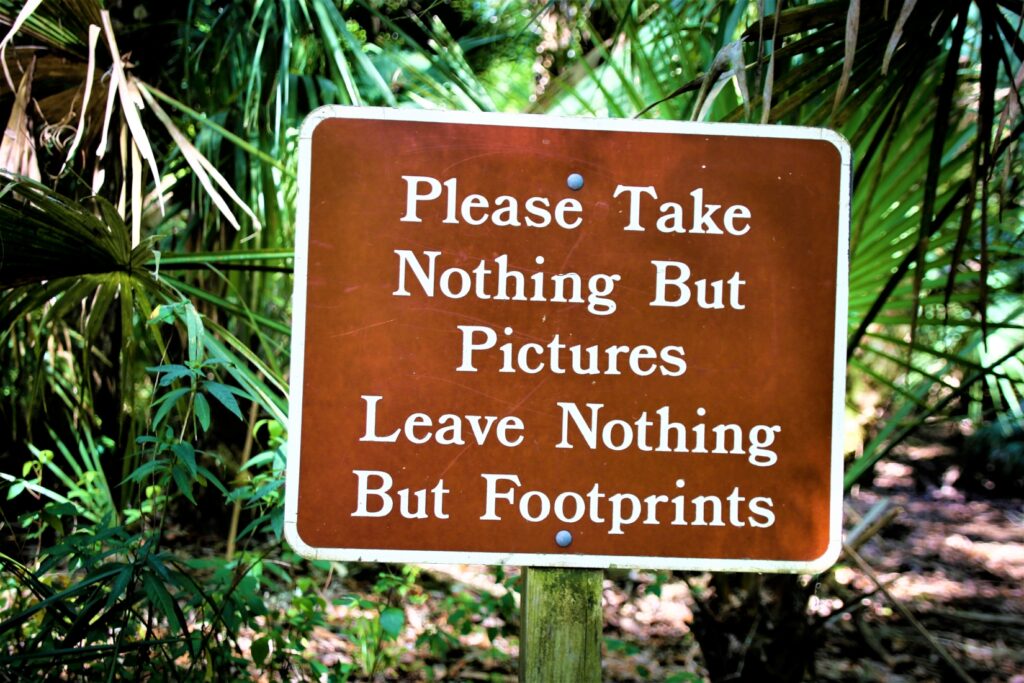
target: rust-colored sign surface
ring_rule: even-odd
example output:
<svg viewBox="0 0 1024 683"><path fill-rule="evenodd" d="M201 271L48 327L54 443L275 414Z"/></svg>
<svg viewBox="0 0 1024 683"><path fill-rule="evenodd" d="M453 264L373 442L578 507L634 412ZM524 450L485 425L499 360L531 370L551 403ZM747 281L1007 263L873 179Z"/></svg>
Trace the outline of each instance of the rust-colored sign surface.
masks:
<svg viewBox="0 0 1024 683"><path fill-rule="evenodd" d="M312 113L300 134L300 224L297 231L286 531L291 544L308 556L352 560L501 563L552 566L811 571L831 565L839 550L842 396L844 390L849 148L835 133L816 129L327 108Z"/></svg>

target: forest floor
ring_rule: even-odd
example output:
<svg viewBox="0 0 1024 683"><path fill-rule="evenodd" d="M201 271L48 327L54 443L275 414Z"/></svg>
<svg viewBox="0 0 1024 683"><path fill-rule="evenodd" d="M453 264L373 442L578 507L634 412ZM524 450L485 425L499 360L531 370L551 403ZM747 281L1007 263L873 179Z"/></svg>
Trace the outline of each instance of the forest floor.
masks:
<svg viewBox="0 0 1024 683"><path fill-rule="evenodd" d="M895 519L859 551L890 595L874 592L875 582L855 565L843 564L834 573L837 582L864 596L861 610L828 622L817 673L820 680L849 681L929 681L962 680L966 678L941 660L940 647L975 681L1024 683L1024 506L1021 499L992 497L984 488L958 486L959 469L949 448L939 445L908 446L893 459L878 465L873 485L855 490L846 503L860 515L886 497L897 512Z"/></svg>
<svg viewBox="0 0 1024 683"><path fill-rule="evenodd" d="M820 577L809 607L821 630L815 670L807 680L852 682L957 681L1024 683L1024 507L1020 498L997 498L983 487L961 488L952 449L941 445L908 446L877 468L872 485L855 488L846 500L847 530L873 509L888 509L890 522L858 548L867 568L845 555L831 574ZM690 591L705 586L707 576L627 572L605 580L604 680L614 681L664 681L686 683L707 678L700 650L691 631L693 600ZM422 635L451 619L452 603L444 598L456 594L499 599L507 591L488 566L423 566L419 584L424 587L419 606L406 601L406 626L398 641L387 646L391 664L379 679L514 681L519 647L514 637L489 636L479 627L457 637L457 644L443 655L423 643ZM309 652L326 663L359 660L358 644L330 629L321 629ZM373 571L371 566L358 568L341 582L345 590L367 594ZM357 608L331 606L331 620L353 620ZM483 627L500 625L500 618L484 615Z"/></svg>

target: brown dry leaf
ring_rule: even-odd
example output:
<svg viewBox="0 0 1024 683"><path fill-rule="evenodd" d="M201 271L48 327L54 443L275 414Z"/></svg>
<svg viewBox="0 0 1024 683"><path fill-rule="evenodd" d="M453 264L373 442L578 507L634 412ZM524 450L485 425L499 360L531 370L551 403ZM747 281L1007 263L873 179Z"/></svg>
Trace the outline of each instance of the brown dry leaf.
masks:
<svg viewBox="0 0 1024 683"><path fill-rule="evenodd" d="M143 168L138 146L132 141L131 146L131 169L132 173L131 182L131 231L132 239L131 243L133 248L138 245L141 239L141 224L143 212L142 193L142 180Z"/></svg>
<svg viewBox="0 0 1024 683"><path fill-rule="evenodd" d="M111 55L112 63L112 87L115 79L123 114L127 123L133 141L143 159L147 161L154 179L154 183L159 183L161 176L158 169L156 158L140 117L141 100L138 96L137 91L133 92L129 87L112 27L109 12L105 9L100 14ZM157 195L162 214L164 208L162 195ZM108 121L110 102L108 99Z"/></svg>
<svg viewBox="0 0 1024 683"><path fill-rule="evenodd" d="M774 75L776 55L775 49L770 56L762 94L762 110L761 125L769 123L772 101L774 82Z"/></svg>
<svg viewBox="0 0 1024 683"><path fill-rule="evenodd" d="M119 82L120 78L117 70L111 70L109 77L108 90L100 139L96 153L97 159L102 159L106 153L108 146L108 136L117 95ZM98 188L94 186L93 192L98 194Z"/></svg>
<svg viewBox="0 0 1024 683"><path fill-rule="evenodd" d="M218 209L236 230L240 230L240 223L229 205L221 194L221 190L249 216L256 231L261 228L258 218L215 167L191 142L172 121L169 116L149 92L144 83L132 79L128 86L134 94L140 95L150 107L169 133L190 167Z"/></svg>
<svg viewBox="0 0 1024 683"><path fill-rule="evenodd" d="M745 72L746 68L743 58L743 40L738 40L724 46L718 53L704 78L694 106L693 120L704 120L708 111L729 78L733 78L739 91L745 109L749 112L750 100L746 82Z"/></svg>
<svg viewBox="0 0 1024 683"><path fill-rule="evenodd" d="M833 108L833 112L837 109L847 90L854 62L858 34L860 11L860 0L851 0L846 22L845 49L842 72L837 89Z"/></svg>
<svg viewBox="0 0 1024 683"><path fill-rule="evenodd" d="M34 142L29 129L28 105L31 98L32 79L35 69L35 59L33 58L17 89L16 95L0 147L0 167L9 172L26 176L38 181L41 179Z"/></svg>
<svg viewBox="0 0 1024 683"><path fill-rule="evenodd" d="M904 27L916 3L916 0L904 0L904 2L885 51L881 71L883 75L887 74L891 59L898 45L903 33Z"/></svg>
<svg viewBox="0 0 1024 683"><path fill-rule="evenodd" d="M5 56L6 49L9 43L21 28L24 23L42 3L42 0L28 0L19 12L10 29L0 43L0 58L7 83L11 90L14 90L14 84L7 63Z"/></svg>
<svg viewBox="0 0 1024 683"><path fill-rule="evenodd" d="M64 163L59 174L64 172L77 150L83 136L86 124L86 116L91 97L94 79L94 75L96 48L100 31L100 26L90 24L88 38L88 50L89 56L85 83L78 126Z"/></svg>

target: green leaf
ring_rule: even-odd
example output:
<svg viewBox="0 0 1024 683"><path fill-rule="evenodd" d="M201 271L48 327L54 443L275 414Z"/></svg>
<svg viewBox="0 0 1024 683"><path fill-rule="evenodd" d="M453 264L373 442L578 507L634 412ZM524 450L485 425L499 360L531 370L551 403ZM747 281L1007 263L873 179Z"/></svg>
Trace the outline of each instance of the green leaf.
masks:
<svg viewBox="0 0 1024 683"><path fill-rule="evenodd" d="M665 680L666 683L703 683L703 679L697 674L690 672L677 672L668 676Z"/></svg>
<svg viewBox="0 0 1024 683"><path fill-rule="evenodd" d="M226 385L220 383L209 381L203 383L204 389L212 396L216 399L226 408L241 420L243 417L239 406L232 389Z"/></svg>
<svg viewBox="0 0 1024 683"><path fill-rule="evenodd" d="M195 395L194 406L195 414L199 421L202 429L205 432L209 430L210 422L210 408L206 398L202 393L198 393Z"/></svg>
<svg viewBox="0 0 1024 683"><path fill-rule="evenodd" d="M271 493L281 488L284 484L283 479L276 479L256 489L251 493L250 500L255 501L261 501Z"/></svg>
<svg viewBox="0 0 1024 683"><path fill-rule="evenodd" d="M8 491L7 499L11 500L18 496L26 487L26 482L22 480L18 480L13 483L10 487Z"/></svg>
<svg viewBox="0 0 1024 683"><path fill-rule="evenodd" d="M247 398L258 401L261 407L280 424L287 424L287 384L283 377L279 375L245 344L224 328L210 321L207 326L217 334L207 336L207 350L227 358L232 363L226 368L229 375L246 393ZM250 365L255 368L255 372L249 369ZM219 342L218 337L224 339L223 343Z"/></svg>
<svg viewBox="0 0 1024 683"><path fill-rule="evenodd" d="M161 458L152 460L144 463L135 469L125 478L124 482L140 482L148 476L164 466L169 461Z"/></svg>
<svg viewBox="0 0 1024 683"><path fill-rule="evenodd" d="M277 320L256 314L248 310L246 306L232 302L227 299L220 297L180 280L166 276L162 277L167 283L183 293L190 295L198 299L215 305L230 313L250 318L254 322L271 330L290 335L291 330L290 326Z"/></svg>
<svg viewBox="0 0 1024 683"><path fill-rule="evenodd" d="M147 84L146 90L157 99L171 105L200 123L215 131L222 136L248 153L273 166L292 178L295 174L291 169L259 148L250 144L218 124L209 117L189 107L185 104L167 95L152 85Z"/></svg>
<svg viewBox="0 0 1024 683"><path fill-rule="evenodd" d="M172 469L173 478L179 489L194 506L196 502L192 490L193 481L182 467L176 466Z"/></svg>
<svg viewBox="0 0 1024 683"><path fill-rule="evenodd" d="M143 576L143 584L145 592L150 602L167 618L170 629L175 632L182 632L183 624L179 618L180 610L164 585L154 576L148 573Z"/></svg>
<svg viewBox="0 0 1024 683"><path fill-rule="evenodd" d="M0 196L0 227L4 240L3 267L0 271L0 289L28 284L36 285L70 276L117 273L145 273L144 268L136 271L130 259L130 231L115 212L112 223L101 220L90 207L54 192L40 183L4 172L0 173L0 181L8 182Z"/></svg>
<svg viewBox="0 0 1024 683"><path fill-rule="evenodd" d="M116 577L111 586L110 592L103 611L109 611L114 605L118 598L127 593L128 586L133 576L133 569L131 564L124 564L122 570Z"/></svg>
<svg viewBox="0 0 1024 683"><path fill-rule="evenodd" d="M184 315L186 324L188 340L188 354L190 363L197 365L201 362L203 353L203 341L204 333L202 320L199 314L191 303L187 303L184 309Z"/></svg>
<svg viewBox="0 0 1024 683"><path fill-rule="evenodd" d="M380 624L384 632L395 639L401 632L405 622L405 614L403 610L395 607L388 607L380 614Z"/></svg>
<svg viewBox="0 0 1024 683"><path fill-rule="evenodd" d="M197 470L197 465L194 447L188 442L180 442L174 444L171 449L175 455L184 465L190 476L195 477Z"/></svg>
<svg viewBox="0 0 1024 683"><path fill-rule="evenodd" d="M266 635L253 641L250 650L253 662L258 666L262 667L266 661L270 651L270 639Z"/></svg>
<svg viewBox="0 0 1024 683"><path fill-rule="evenodd" d="M176 364L164 365L147 367L146 370L152 374L161 374L158 386L163 387L167 386L176 380L185 377L190 377L195 375L194 371L184 365Z"/></svg>
<svg viewBox="0 0 1024 683"><path fill-rule="evenodd" d="M270 451L264 451L250 458L240 469L243 471L251 469L255 469L264 465L272 463L276 456L276 450L272 450Z"/></svg>
<svg viewBox="0 0 1024 683"><path fill-rule="evenodd" d="M203 466L197 466L196 473L201 481L207 481L213 483L215 487L221 491L223 495L228 496L229 492L226 488L213 473Z"/></svg>
<svg viewBox="0 0 1024 683"><path fill-rule="evenodd" d="M153 407L160 405L157 411L154 415L152 423L154 427L159 425L180 398L189 393L191 389L187 387L183 387L170 391L153 403Z"/></svg>
<svg viewBox="0 0 1024 683"><path fill-rule="evenodd" d="M174 320L176 308L174 304L162 304L156 306L149 315L148 324L152 325L161 324L171 324Z"/></svg>

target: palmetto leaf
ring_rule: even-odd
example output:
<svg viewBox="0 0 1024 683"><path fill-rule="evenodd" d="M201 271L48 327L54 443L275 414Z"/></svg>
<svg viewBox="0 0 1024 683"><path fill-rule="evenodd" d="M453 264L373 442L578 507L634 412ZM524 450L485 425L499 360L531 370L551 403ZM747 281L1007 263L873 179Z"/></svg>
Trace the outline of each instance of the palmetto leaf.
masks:
<svg viewBox="0 0 1024 683"><path fill-rule="evenodd" d="M867 450L874 457L911 432L902 428L934 417L935 402L950 406L955 385L969 382L993 393L988 403L1010 409L1022 393L1005 369L1017 362L1014 356L984 354L986 331L995 346L1010 348L1024 321L1020 311L1009 311L991 323L987 311L1014 297L1012 282L1019 282L1021 251L1019 228L1022 183L1009 180L1021 167L1018 94L1024 50L1019 34L1024 2L971 0L935 3L878 0L757 3L757 19L745 27L740 23L752 14L753 2L684 5L674 12L655 9L618 23L618 34L606 37L579 74L565 80L540 102L545 110L563 113L682 116L704 107L710 88L724 68L720 49L734 40L745 47L746 64L735 88L723 88L709 110L709 120L742 121L759 114L762 122L835 126L850 140L855 153L849 304L849 370L892 399L892 414L903 426L883 429ZM635 53L658 54L671 42L677 57L642 73L627 67ZM752 77L755 97L748 108L739 82ZM696 23L704 42L680 40ZM855 477L871 470L868 461L852 470ZM611 2L595 6L614 15L618 10ZM687 72L686 64L703 65L704 73ZM647 99L644 108L635 107L638 91ZM999 168L1004 182L990 182ZM705 50L713 35L712 53Z"/></svg>
<svg viewBox="0 0 1024 683"><path fill-rule="evenodd" d="M113 316L119 330L130 333L136 305L147 315L150 296L169 297L169 291L151 274L146 265L153 255L147 240L132 249L128 229L114 208L102 198L94 198L87 207L28 179L5 176L6 184L0 192L0 340L5 340L15 328L52 339L74 313L81 317L73 327L84 331L81 346L85 352L82 368L87 377L94 357L93 345ZM21 344L5 345L13 362L20 363L19 355L30 357L25 372L31 388L24 398L28 420L48 374L43 369L45 343L27 347ZM137 345L128 333L115 347L122 369L130 367L128 361ZM74 397L70 408L76 412L90 390L87 382L77 392L57 391L67 397Z"/></svg>
<svg viewBox="0 0 1024 683"><path fill-rule="evenodd" d="M93 198L92 203L96 212L31 180L8 175L0 175L5 184L0 191L0 288L5 289L28 284L40 284L66 277L93 274L124 273L149 277L145 265L152 251L145 246L132 250L127 227L110 204L101 198Z"/></svg>
<svg viewBox="0 0 1024 683"><path fill-rule="evenodd" d="M95 0L61 0L61 2L33 2L27 3L22 0L0 0L0 20L12 25L23 12L21 31L37 41L66 53L71 53L84 57L89 25L100 23L101 4Z"/></svg>

